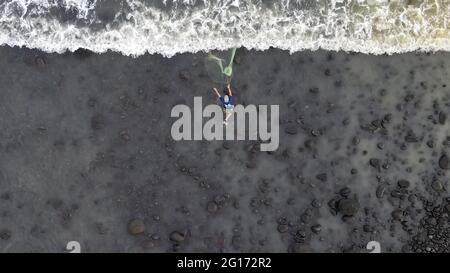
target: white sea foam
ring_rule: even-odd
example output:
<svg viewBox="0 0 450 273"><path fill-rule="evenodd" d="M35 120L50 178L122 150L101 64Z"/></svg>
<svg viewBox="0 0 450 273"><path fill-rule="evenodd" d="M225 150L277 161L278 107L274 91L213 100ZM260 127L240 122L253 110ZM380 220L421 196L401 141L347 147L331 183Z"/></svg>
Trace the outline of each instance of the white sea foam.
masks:
<svg viewBox="0 0 450 273"><path fill-rule="evenodd" d="M261 0L161 0L161 6L146 4L141 0L126 0L120 1L102 0L0 0L0 44L36 48L49 52L73 51L79 48L84 48L100 53L110 50L137 57L147 52L158 53L169 57L179 53L205 51L243 46L249 49L263 50L273 47L294 52L309 49L343 50L375 54L388 54L420 50L427 51L450 50L450 0L281 0L277 1ZM108 9L109 4L116 7Z"/></svg>

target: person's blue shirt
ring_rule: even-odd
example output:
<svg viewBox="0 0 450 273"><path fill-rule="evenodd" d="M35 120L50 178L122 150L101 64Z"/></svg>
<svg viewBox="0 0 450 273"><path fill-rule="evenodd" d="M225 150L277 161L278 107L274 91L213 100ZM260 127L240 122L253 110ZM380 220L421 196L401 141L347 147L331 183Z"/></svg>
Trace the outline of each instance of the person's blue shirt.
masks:
<svg viewBox="0 0 450 273"><path fill-rule="evenodd" d="M228 102L225 102L224 98L225 97L221 96L219 98L221 104L223 108L228 109L229 109L233 107L234 97L232 96L228 96Z"/></svg>

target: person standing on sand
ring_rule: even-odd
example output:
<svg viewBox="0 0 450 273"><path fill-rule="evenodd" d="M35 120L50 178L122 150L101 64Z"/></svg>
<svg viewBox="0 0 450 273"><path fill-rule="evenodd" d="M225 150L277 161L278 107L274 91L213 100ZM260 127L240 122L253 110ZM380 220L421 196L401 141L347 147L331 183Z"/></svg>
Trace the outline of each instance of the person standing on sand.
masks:
<svg viewBox="0 0 450 273"><path fill-rule="evenodd" d="M213 89L218 97L223 110L224 116L224 123L226 126L228 118L233 114L234 106L233 104L234 100L230 86L230 84L228 84L227 89L224 91L225 95L221 96L219 92L216 88L213 88Z"/></svg>

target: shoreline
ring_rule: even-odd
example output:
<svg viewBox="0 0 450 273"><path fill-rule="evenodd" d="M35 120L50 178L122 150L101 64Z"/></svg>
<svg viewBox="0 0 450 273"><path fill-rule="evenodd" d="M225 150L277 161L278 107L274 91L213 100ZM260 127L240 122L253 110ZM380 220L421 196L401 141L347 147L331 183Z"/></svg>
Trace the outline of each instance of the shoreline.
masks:
<svg viewBox="0 0 450 273"><path fill-rule="evenodd" d="M187 54L197 55L206 54L209 52L221 52L228 51L234 48L239 50L260 52L264 52L272 50L277 50L286 52L290 55L305 53L326 52L330 52L336 54L342 53L351 55L358 54L373 56L393 56L409 54L433 54L448 53L450 52L450 48L426 46L406 48L399 51L395 49L388 50L382 49L375 51L350 49L354 47L346 48L331 46L324 46L306 47L298 48L294 50L280 46L268 46L257 48L245 45L240 45L235 47L231 46L227 46L215 47L207 49L197 49L180 52L173 52L169 54L165 54L156 50L156 51L150 53L147 49L144 53L126 53L117 49L115 50L110 48L97 51L92 48L82 47L47 50L39 47L23 45L10 45L5 43L0 45L0 47L8 47L14 49L32 50L46 54L56 54L60 55L69 54L95 54L99 55L110 54L116 54L135 59L147 56L153 56L157 55L168 59ZM218 44L234 44L232 41Z"/></svg>

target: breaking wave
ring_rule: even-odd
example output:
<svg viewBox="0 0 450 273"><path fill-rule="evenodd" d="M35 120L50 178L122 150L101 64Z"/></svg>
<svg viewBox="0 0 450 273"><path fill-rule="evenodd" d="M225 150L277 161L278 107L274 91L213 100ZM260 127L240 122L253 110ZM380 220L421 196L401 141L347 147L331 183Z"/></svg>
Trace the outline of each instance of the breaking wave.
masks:
<svg viewBox="0 0 450 273"><path fill-rule="evenodd" d="M22 46L61 53L67 50L74 51L79 48L85 48L98 53L110 50L120 52L125 55L137 56L147 53L158 53L168 57L178 53L228 49L232 47L244 47L251 49L263 50L273 47L294 52L309 49L341 50L375 54L389 54L420 50L425 51L450 50L450 0L274 0L102 0L0 0L0 45Z"/></svg>

